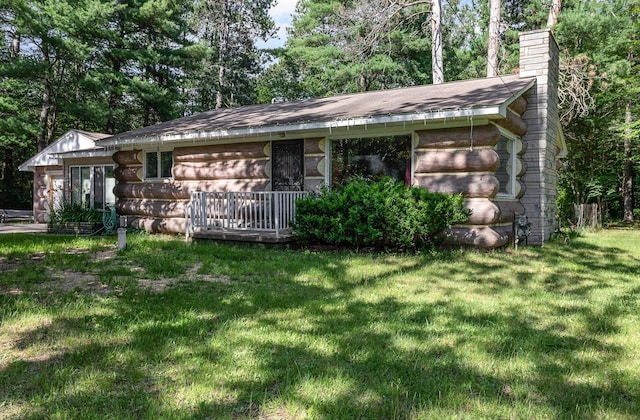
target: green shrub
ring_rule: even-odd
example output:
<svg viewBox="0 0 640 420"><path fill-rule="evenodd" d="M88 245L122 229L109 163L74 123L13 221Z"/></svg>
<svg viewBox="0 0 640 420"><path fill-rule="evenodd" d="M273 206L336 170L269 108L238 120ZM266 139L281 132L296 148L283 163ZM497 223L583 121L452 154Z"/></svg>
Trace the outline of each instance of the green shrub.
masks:
<svg viewBox="0 0 640 420"><path fill-rule="evenodd" d="M50 216L50 223L53 224L75 222L90 222L97 223L102 221L102 213L97 209L89 208L78 203L63 202L61 206L53 211Z"/></svg>
<svg viewBox="0 0 640 420"><path fill-rule="evenodd" d="M454 224L466 221L470 212L464 209L464 198L460 195L433 193L421 188L407 186L403 183L386 178L376 182L370 182L364 179L357 179L338 189L332 190L324 189L320 193L298 200L294 228L296 238L303 242L355 247L374 247L380 249L390 249L403 250L420 248L435 244L439 233Z"/></svg>

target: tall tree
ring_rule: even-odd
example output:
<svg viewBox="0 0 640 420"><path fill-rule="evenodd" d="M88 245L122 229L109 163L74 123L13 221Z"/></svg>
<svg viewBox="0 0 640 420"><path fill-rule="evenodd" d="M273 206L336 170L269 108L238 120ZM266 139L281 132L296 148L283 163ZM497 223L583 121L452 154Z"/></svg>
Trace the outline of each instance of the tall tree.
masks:
<svg viewBox="0 0 640 420"><path fill-rule="evenodd" d="M439 84L444 82L444 68L442 48L443 48L442 31L441 0L432 0L431 20L432 26L432 62L433 84Z"/></svg>
<svg viewBox="0 0 640 420"><path fill-rule="evenodd" d="M611 217L630 218L633 208L633 178L637 164L637 151L632 142L633 136L625 136L625 128L634 125L633 116L640 106L634 89L637 76L638 20L637 2L613 0L604 2L589 2L565 3L555 31L559 42L565 49L563 74L570 77L571 83L565 83L564 95L574 98L563 103L563 122L570 152L561 171L561 185L565 191L564 196L569 197L576 203L595 202L606 203ZM578 104L590 101L581 108L570 104ZM585 91L588 95L575 93Z"/></svg>
<svg viewBox="0 0 640 420"><path fill-rule="evenodd" d="M557 24L558 22L558 18L560 14L561 6L561 0L552 0L552 3L549 12L549 14L547 22L547 27L551 27Z"/></svg>
<svg viewBox="0 0 640 420"><path fill-rule="evenodd" d="M623 172L622 183L623 221L632 223L634 220L633 208L634 210L634 184L633 180L634 166L632 140L632 131L631 127L632 121L631 104L628 100L625 105L625 112L624 141Z"/></svg>
<svg viewBox="0 0 640 420"><path fill-rule="evenodd" d="M15 14L14 7L23 7L23 3L16 0L15 4L0 4L0 74L0 208L28 208L31 204L31 187L29 174L18 173L17 166L36 151L35 139L38 131L36 110L39 102L39 93L36 85L20 76L23 71L28 71L33 68L22 56L22 31L15 24Z"/></svg>
<svg viewBox="0 0 640 420"><path fill-rule="evenodd" d="M255 102L255 83L261 68L262 56L256 45L258 39L267 39L275 33L275 24L267 12L276 0L259 0L255 1L243 0L236 1L226 0L197 0L194 5L194 11L191 21L205 53L196 72L193 72L191 93L195 111L241 105Z"/></svg>
<svg viewBox="0 0 640 420"><path fill-rule="evenodd" d="M359 2L330 0L303 0L298 3L289 38L276 69L280 73L279 79L289 78L288 91L301 97L316 97L334 94L395 87L431 81L431 42L429 18L431 11L431 0L413 1L395 1L363 0ZM265 88L263 94L268 97L266 82L263 78L262 84ZM290 96L278 94L276 89L271 97Z"/></svg>
<svg viewBox="0 0 640 420"><path fill-rule="evenodd" d="M498 75L498 56L500 40L500 24L501 0L489 0L490 8L490 19L489 24L488 47L487 77L493 77Z"/></svg>

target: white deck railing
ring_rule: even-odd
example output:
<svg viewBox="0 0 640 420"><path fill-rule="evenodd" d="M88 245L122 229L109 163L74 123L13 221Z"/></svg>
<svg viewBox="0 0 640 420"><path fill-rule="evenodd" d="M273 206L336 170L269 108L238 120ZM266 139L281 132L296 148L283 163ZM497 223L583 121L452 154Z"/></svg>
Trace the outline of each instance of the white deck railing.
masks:
<svg viewBox="0 0 640 420"><path fill-rule="evenodd" d="M193 232L210 230L214 229L235 231L244 230L271 232L275 233L276 237L291 227L291 223L295 218L295 208L296 200L305 196L309 193L301 191L228 192L205 192L197 191L191 193L191 198L185 209L186 234L187 240Z"/></svg>

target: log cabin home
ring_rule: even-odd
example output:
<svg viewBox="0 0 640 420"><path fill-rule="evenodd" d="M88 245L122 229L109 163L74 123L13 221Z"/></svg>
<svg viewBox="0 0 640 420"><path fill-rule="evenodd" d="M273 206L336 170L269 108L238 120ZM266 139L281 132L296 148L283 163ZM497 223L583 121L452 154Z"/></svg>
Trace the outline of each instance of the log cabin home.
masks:
<svg viewBox="0 0 640 420"><path fill-rule="evenodd" d="M34 212L38 221L45 221L52 179L62 179L67 199L97 206L114 199L118 215L127 216L128 226L151 231L230 239L237 232L253 232L259 240L277 239L293 217L295 199L304 193L347 181L352 175L389 176L432 191L464 194L472 212L468 221L445 232L445 243L486 248L502 247L512 241L514 217L525 214L532 227L528 242L541 245L555 229L557 185L556 160L567 152L558 117L559 49L549 29L520 34L520 63L519 74L304 100L209 111L111 136L71 131L57 141L67 146L42 152L23 165L23 170L34 170ZM69 137L91 137L95 144L69 151ZM109 185L110 173L116 182L111 195L100 187Z"/></svg>

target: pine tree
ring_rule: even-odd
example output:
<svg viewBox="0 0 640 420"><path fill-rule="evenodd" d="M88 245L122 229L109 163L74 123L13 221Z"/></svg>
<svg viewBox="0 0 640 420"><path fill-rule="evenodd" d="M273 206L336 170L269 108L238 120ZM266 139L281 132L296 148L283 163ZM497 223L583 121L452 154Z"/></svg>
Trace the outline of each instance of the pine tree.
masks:
<svg viewBox="0 0 640 420"><path fill-rule="evenodd" d="M261 55L256 46L257 39L266 39L275 33L275 26L267 11L274 4L274 0L242 1L220 0L198 0L194 5L194 10L191 21L204 54L191 77L190 95L193 106L192 112L254 103L256 99L256 81L261 69Z"/></svg>

